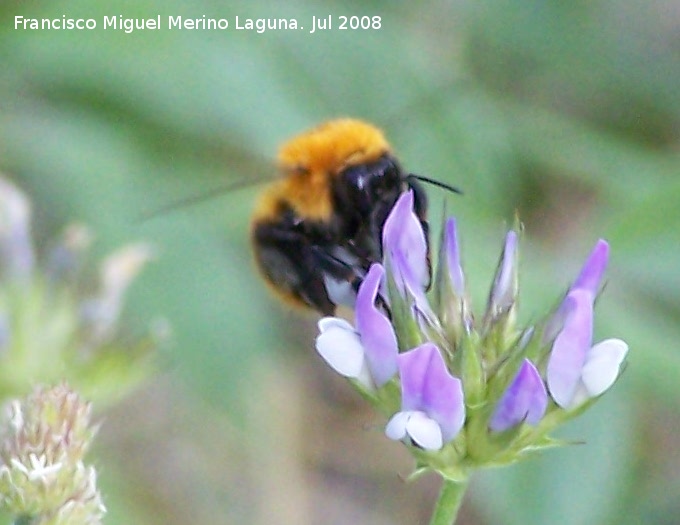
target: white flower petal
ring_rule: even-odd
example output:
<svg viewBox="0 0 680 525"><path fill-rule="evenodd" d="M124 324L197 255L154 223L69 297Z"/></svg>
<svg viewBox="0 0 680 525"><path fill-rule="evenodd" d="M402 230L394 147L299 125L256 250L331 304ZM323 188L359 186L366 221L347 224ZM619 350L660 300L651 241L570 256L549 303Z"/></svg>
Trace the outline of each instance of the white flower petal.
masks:
<svg viewBox="0 0 680 525"><path fill-rule="evenodd" d="M324 317L318 321L317 325L320 332L322 333L332 328L338 328L345 329L350 331L354 331L354 327L350 323L344 319L336 317Z"/></svg>
<svg viewBox="0 0 680 525"><path fill-rule="evenodd" d="M406 426L409 419L413 413L412 411L405 411L403 412L399 412L392 417L386 426L385 433L387 437L393 440L402 440L406 435Z"/></svg>
<svg viewBox="0 0 680 525"><path fill-rule="evenodd" d="M421 412L414 412L408 420L406 426L406 431L416 444L427 450L440 450L443 444L443 439L441 429L438 423Z"/></svg>
<svg viewBox="0 0 680 525"><path fill-rule="evenodd" d="M610 388L618 376L620 367L628 351L628 345L623 341L619 339L608 339L597 344L591 348L587 355L582 374L582 380L587 390L590 397L598 396Z"/></svg>
<svg viewBox="0 0 680 525"><path fill-rule="evenodd" d="M316 348L318 352L329 365L337 372L346 377L353 378L357 378L361 375L362 369L365 367L364 350L358 335L353 329L348 329L340 323L327 323L335 326L326 326L320 335L316 338Z"/></svg>
<svg viewBox="0 0 680 525"><path fill-rule="evenodd" d="M29 472L28 468L16 458L11 458L10 460L12 467L16 469L27 476L28 476Z"/></svg>

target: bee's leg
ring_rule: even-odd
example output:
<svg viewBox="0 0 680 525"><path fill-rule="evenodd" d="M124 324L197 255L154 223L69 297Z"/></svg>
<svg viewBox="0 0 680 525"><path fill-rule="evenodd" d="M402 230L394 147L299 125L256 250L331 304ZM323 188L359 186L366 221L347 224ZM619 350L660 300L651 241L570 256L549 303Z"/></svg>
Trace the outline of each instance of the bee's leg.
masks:
<svg viewBox="0 0 680 525"><path fill-rule="evenodd" d="M256 226L253 232L256 259L264 275L275 287L286 295L290 295L318 311L323 315L334 315L336 305L329 297L323 274L329 274L338 279L349 279L352 275L352 268L338 260L333 260L332 256L321 248L310 243L309 239L301 232L284 223L263 223Z"/></svg>
<svg viewBox="0 0 680 525"><path fill-rule="evenodd" d="M332 301L338 304L342 304L354 308L355 305L356 295L365 275L365 271L361 265L356 262L350 262L345 260L336 253L337 247L320 246L318 245L312 248L317 258L318 264L323 270L327 291Z"/></svg>
<svg viewBox="0 0 680 525"><path fill-rule="evenodd" d="M355 296L358 293L359 289L364 280L365 274L357 272L357 269L341 260L319 247L316 247L316 250L319 255L319 257L324 259L335 267L336 275L345 272L346 275L349 275L348 279ZM386 299L379 291L375 302L377 306L381 307L391 320L391 311L388 303ZM366 260L365 263L367 267L370 267L371 262ZM351 271L351 275L346 273Z"/></svg>

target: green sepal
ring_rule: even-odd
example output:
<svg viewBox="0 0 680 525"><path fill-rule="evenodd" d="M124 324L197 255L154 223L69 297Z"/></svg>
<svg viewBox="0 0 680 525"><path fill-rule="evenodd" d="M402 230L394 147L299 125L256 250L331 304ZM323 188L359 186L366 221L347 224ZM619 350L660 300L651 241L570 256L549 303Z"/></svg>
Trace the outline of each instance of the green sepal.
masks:
<svg viewBox="0 0 680 525"><path fill-rule="evenodd" d="M446 479L459 482L467 479L469 475L469 471L468 467L462 459L462 454L459 448L460 444L457 438L445 445L438 451L426 451L414 446L408 446L416 460L416 472L424 472L429 470L437 472Z"/></svg>
<svg viewBox="0 0 680 525"><path fill-rule="evenodd" d="M399 380L395 378L386 383L385 385L376 391L375 404L376 408L386 417L390 417L396 413L401 409L401 388Z"/></svg>
<svg viewBox="0 0 680 525"><path fill-rule="evenodd" d="M451 369L453 373L461 378L465 395L465 402L467 406L474 407L484 400L486 387L485 384L486 380L483 362L480 354L477 350L478 346L478 340L476 334L470 334L462 339L461 344L457 352L454 353L451 365Z"/></svg>

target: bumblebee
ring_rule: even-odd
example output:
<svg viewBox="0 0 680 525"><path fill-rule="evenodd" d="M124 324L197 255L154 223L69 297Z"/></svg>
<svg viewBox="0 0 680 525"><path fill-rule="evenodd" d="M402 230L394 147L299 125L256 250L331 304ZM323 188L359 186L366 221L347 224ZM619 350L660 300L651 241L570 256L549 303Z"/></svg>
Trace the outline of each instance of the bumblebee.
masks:
<svg viewBox="0 0 680 525"><path fill-rule="evenodd" d="M287 304L311 308L323 315L333 315L338 304L353 306L357 289L372 262L382 261L382 231L386 219L401 194L411 189L414 194L414 210L422 225L427 238L428 231L426 195L419 181L431 182L457 192L458 190L433 180L407 173L401 168L381 130L363 121L352 119L330 120L284 143L278 152L278 165L283 177L267 186L261 194L252 217L251 238L256 262L263 276L274 292Z"/></svg>

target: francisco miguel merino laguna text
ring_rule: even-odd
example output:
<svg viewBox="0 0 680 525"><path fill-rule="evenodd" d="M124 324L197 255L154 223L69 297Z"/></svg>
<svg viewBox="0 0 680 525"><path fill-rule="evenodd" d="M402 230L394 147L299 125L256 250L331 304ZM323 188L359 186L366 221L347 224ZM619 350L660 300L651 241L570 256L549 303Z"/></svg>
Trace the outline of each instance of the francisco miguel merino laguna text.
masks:
<svg viewBox="0 0 680 525"><path fill-rule="evenodd" d="M227 18L208 18L204 15L199 18L190 18L179 16L168 16L166 29L205 30L225 30L231 28L238 30L249 30L262 33L270 29L302 29L296 18L260 18L256 19L234 16L233 27ZM92 18L70 18L64 15L60 18L44 18L40 19L28 18L18 15L14 19L14 29L35 30L92 30L98 27L97 21ZM160 14L153 18L125 18L121 15L103 16L103 29L121 30L128 34L136 30L158 30L163 28Z"/></svg>

